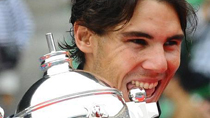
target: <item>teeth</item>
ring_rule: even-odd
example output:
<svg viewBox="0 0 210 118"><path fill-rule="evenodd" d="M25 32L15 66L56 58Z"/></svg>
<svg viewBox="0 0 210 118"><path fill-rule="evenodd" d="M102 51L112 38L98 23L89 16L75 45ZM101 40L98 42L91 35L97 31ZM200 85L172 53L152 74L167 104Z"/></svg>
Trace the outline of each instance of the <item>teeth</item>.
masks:
<svg viewBox="0 0 210 118"><path fill-rule="evenodd" d="M138 86L141 84L138 82L136 82L135 85Z"/></svg>
<svg viewBox="0 0 210 118"><path fill-rule="evenodd" d="M158 84L158 82L154 83L154 84L155 88Z"/></svg>
<svg viewBox="0 0 210 118"><path fill-rule="evenodd" d="M149 87L149 83L145 83L144 86L145 89L148 89Z"/></svg>
<svg viewBox="0 0 210 118"><path fill-rule="evenodd" d="M141 89L142 88L144 87L144 83L142 81L140 84ZM135 82L134 81L134 83L135 83Z"/></svg>
<svg viewBox="0 0 210 118"><path fill-rule="evenodd" d="M152 89L154 84L153 83L149 85L149 89Z"/></svg>
<svg viewBox="0 0 210 118"><path fill-rule="evenodd" d="M158 84L158 82L152 83L147 83L136 81L132 81L131 83L137 87L143 88L146 89L150 89L155 88Z"/></svg>

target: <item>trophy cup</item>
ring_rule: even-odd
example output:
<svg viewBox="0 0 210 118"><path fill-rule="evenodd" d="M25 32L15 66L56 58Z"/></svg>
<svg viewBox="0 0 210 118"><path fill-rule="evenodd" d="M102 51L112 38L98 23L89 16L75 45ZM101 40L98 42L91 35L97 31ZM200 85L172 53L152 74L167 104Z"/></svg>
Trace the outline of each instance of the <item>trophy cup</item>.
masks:
<svg viewBox="0 0 210 118"><path fill-rule="evenodd" d="M98 76L86 71L80 70L76 70L71 68L69 62L70 58L67 51L56 51L56 50L52 33L47 33L46 37L50 53L45 55L40 58L41 68L44 72L43 77L33 84L24 95L21 100L14 114L7 118L150 118L158 116L159 114L156 103L146 103L145 101L146 95L144 90L136 89L130 91L130 96L131 102L125 102L122 96L122 92L114 88L104 79Z"/></svg>

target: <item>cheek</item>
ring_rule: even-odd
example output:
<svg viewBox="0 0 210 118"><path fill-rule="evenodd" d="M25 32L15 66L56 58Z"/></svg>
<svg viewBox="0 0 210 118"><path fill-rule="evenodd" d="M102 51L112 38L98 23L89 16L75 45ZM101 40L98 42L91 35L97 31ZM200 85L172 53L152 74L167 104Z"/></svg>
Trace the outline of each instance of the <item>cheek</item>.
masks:
<svg viewBox="0 0 210 118"><path fill-rule="evenodd" d="M117 51L117 53L108 56L108 58L111 57L112 57L112 58L108 67L109 68L108 70L112 71L111 73L113 74L110 74L115 76L113 81L115 82L113 83L116 83L118 87L121 87L122 82L123 84L123 79L124 79L127 73L131 71L134 66L135 68L135 63L137 58L133 57L132 54L133 56L132 51L131 53L128 49L124 49L120 51Z"/></svg>
<svg viewBox="0 0 210 118"><path fill-rule="evenodd" d="M169 70L173 72L174 74L178 68L180 64L180 52L174 52L176 53L172 53L167 55L168 65Z"/></svg>

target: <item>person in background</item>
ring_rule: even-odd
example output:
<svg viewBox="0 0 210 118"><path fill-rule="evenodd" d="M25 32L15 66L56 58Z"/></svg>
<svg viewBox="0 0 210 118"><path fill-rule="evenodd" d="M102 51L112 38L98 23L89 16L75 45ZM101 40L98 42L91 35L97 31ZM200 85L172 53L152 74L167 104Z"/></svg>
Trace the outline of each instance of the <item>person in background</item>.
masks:
<svg viewBox="0 0 210 118"><path fill-rule="evenodd" d="M13 98L15 94L18 90L20 85L19 81L19 77L16 71L16 69L23 53L27 48L28 43L33 31L33 22L31 18L31 15L27 6L22 0L0 0L0 95L1 101L0 105L6 109L13 103Z"/></svg>
<svg viewBox="0 0 210 118"><path fill-rule="evenodd" d="M201 0L196 2L194 1L189 1L194 7L197 11L198 21L198 25L197 30L187 38L191 40L191 42L187 49L184 44L182 47L182 58L181 65L175 76L172 80L164 93L164 94L171 102L174 109L170 116L172 118L210 118L210 59L209 61L210 55L209 51L210 49L210 0ZM171 90L176 90L172 94ZM169 117L168 115L164 117Z"/></svg>

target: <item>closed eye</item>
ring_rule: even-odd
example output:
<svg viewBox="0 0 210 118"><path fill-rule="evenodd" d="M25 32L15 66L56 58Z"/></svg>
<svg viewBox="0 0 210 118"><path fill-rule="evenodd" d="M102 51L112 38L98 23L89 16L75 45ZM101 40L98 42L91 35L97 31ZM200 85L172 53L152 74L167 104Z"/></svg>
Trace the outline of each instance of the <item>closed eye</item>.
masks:
<svg viewBox="0 0 210 118"><path fill-rule="evenodd" d="M180 45L184 37L184 35L182 34L178 35L176 35L171 37L167 39L167 43L166 41L164 45L167 46L169 46Z"/></svg>
<svg viewBox="0 0 210 118"><path fill-rule="evenodd" d="M176 41L171 40L173 41L168 41L163 45L168 46L178 45L180 43Z"/></svg>
<svg viewBox="0 0 210 118"><path fill-rule="evenodd" d="M145 40L141 39L133 39L129 40L130 42L141 45L147 45L147 42Z"/></svg>

